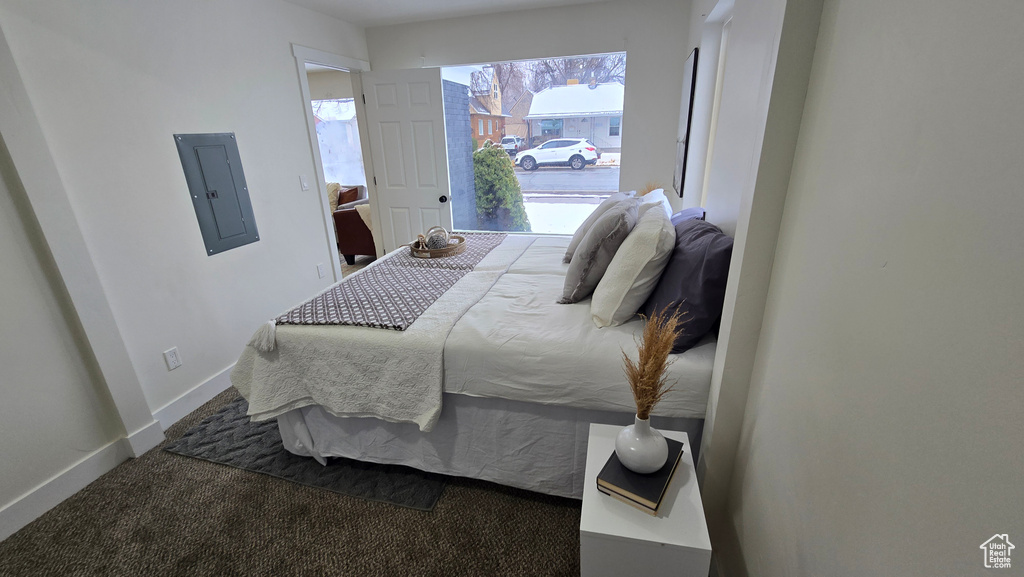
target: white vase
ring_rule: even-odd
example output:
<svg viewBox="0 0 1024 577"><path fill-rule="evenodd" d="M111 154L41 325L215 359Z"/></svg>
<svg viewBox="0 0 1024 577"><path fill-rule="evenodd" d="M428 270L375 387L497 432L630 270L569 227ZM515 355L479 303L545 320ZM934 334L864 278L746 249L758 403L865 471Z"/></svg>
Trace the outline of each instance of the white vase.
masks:
<svg viewBox="0 0 1024 577"><path fill-rule="evenodd" d="M626 427L617 435L615 446L615 451L621 463L629 469L637 473L644 474L655 472L665 465L668 454L667 444L663 435L658 431L650 427L649 419L642 420L636 416L634 424Z"/></svg>

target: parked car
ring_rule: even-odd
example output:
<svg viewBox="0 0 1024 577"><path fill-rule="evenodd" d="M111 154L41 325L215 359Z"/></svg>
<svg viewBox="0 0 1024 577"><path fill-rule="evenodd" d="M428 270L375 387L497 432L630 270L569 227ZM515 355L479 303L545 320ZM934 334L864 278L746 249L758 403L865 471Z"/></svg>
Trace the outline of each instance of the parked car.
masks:
<svg viewBox="0 0 1024 577"><path fill-rule="evenodd" d="M501 140L501 145L510 156L513 156L524 148L525 144L525 140L521 137L516 135L503 137Z"/></svg>
<svg viewBox="0 0 1024 577"><path fill-rule="evenodd" d="M540 166L549 165L566 165L575 170L582 170L585 166L596 164L599 157L596 146L588 140L576 138L569 139L561 138L548 141L538 147L521 152L516 155L515 164L530 172Z"/></svg>

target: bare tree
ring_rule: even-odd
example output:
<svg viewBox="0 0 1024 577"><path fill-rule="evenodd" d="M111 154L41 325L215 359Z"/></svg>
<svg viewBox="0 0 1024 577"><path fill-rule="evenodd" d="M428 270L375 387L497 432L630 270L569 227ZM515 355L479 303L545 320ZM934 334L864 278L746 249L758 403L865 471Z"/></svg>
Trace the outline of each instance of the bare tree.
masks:
<svg viewBox="0 0 1024 577"><path fill-rule="evenodd" d="M569 80L577 80L580 84L619 82L624 82L626 59L625 52L605 55L536 60L530 63L531 75L529 86L531 90L537 91L554 86L566 85Z"/></svg>
<svg viewBox="0 0 1024 577"><path fill-rule="evenodd" d="M497 78L504 102L513 102L519 98L526 90L527 77L529 73L526 63L520 62L508 62L504 63L496 63L492 65L495 74Z"/></svg>
<svg viewBox="0 0 1024 577"><path fill-rule="evenodd" d="M470 76L470 88L473 95L489 95L492 87L492 80L490 66L485 66L482 71L472 72Z"/></svg>

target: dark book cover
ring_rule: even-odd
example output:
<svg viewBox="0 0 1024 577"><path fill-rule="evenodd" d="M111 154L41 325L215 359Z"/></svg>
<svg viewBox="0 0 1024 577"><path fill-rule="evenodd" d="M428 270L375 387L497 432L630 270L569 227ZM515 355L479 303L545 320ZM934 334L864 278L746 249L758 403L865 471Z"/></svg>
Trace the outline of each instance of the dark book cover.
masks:
<svg viewBox="0 0 1024 577"><path fill-rule="evenodd" d="M605 465L597 476L597 483L599 488L619 494L644 507L656 511L678 465L683 451L683 443L666 438L668 445L668 457L664 466L659 470L649 474L638 474L626 468L620 461L613 451Z"/></svg>
<svg viewBox="0 0 1024 577"><path fill-rule="evenodd" d="M658 510L647 507L622 495L611 491L599 485L598 490L602 493L631 506L648 514L653 516L657 516Z"/></svg>

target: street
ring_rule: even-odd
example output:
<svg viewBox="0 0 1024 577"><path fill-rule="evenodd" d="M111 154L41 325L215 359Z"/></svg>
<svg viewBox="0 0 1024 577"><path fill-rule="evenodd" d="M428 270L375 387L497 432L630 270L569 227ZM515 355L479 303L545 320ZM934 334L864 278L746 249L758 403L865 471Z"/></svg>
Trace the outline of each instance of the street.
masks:
<svg viewBox="0 0 1024 577"><path fill-rule="evenodd" d="M573 170L567 167L542 167L530 173L516 166L515 172L523 193L528 194L540 192L554 192L570 194L574 194L598 191L603 192L613 192L619 190L619 166L608 167L588 166L582 170Z"/></svg>

